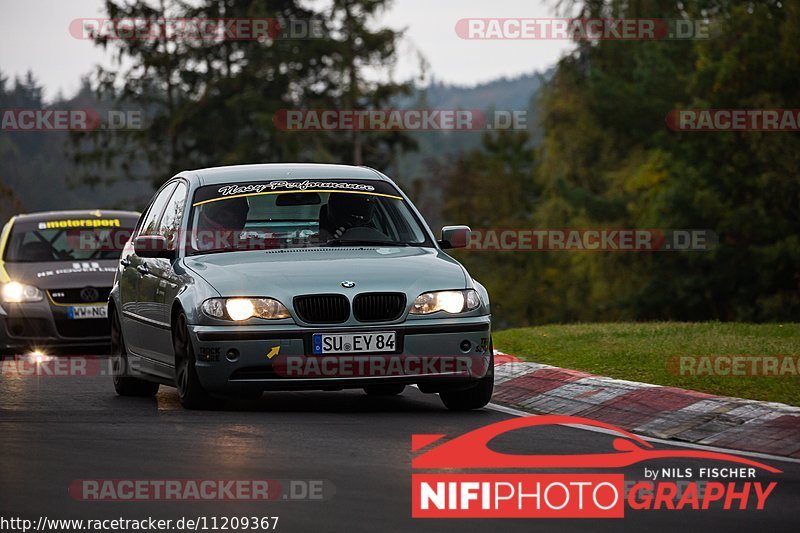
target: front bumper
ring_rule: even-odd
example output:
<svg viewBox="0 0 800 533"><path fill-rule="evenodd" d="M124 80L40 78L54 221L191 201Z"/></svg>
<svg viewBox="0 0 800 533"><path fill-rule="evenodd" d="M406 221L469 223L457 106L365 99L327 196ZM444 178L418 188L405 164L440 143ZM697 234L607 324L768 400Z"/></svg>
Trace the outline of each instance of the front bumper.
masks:
<svg viewBox="0 0 800 533"><path fill-rule="evenodd" d="M43 301L12 304L6 303L0 304L0 353L6 355L23 353L33 350L39 350L51 353L95 353L107 351L110 342L108 321L104 319L89 319L81 320L69 319L67 305L53 305L46 297Z"/></svg>
<svg viewBox="0 0 800 533"><path fill-rule="evenodd" d="M486 375L491 363L490 345L491 325L489 316L465 318L406 320L402 324L314 328L295 326L188 326L197 361L196 365L198 376L204 388L211 391L256 390L334 390L380 384L418 384L424 390L441 390L466 386ZM387 354L330 355L312 355L312 338L315 333L363 333L395 331L397 339L397 353Z"/></svg>

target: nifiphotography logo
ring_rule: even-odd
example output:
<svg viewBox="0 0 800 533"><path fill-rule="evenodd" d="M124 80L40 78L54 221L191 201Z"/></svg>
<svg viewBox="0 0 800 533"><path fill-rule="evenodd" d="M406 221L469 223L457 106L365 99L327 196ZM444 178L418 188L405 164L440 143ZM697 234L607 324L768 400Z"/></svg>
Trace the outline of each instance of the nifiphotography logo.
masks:
<svg viewBox="0 0 800 533"><path fill-rule="evenodd" d="M516 418L488 425L443 442L445 435L412 435L412 452L420 452L412 461L412 518L624 518L626 506L632 510L696 510L723 509L729 511L752 509L763 510L778 482L757 480L757 472L777 474L782 471L768 465L731 454L697 450L654 450L652 445L632 434L610 424L574 416L547 415ZM526 455L501 453L488 448L489 441L507 432L550 425L577 425L601 428L619 436L613 440L613 452L557 455ZM626 480L624 473L613 471L645 462L649 464L636 479ZM674 459L707 460L709 465L678 468L674 467ZM658 460L670 460L670 467L658 467ZM475 473L453 473L454 470L475 470ZM537 470L528 474L519 471Z"/></svg>

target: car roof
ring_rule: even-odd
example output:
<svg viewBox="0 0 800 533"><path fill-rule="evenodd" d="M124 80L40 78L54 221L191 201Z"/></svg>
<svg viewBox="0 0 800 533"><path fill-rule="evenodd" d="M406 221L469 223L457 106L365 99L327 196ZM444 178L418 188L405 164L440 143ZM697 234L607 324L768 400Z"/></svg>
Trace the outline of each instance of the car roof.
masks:
<svg viewBox="0 0 800 533"><path fill-rule="evenodd" d="M14 217L16 222L35 222L57 220L67 218L115 218L128 217L138 219L140 213L135 211L119 210L98 210L100 209L90 210L74 210L52 211L27 213L19 214Z"/></svg>
<svg viewBox="0 0 800 533"><path fill-rule="evenodd" d="M321 179L325 178L338 179L347 178L351 179L388 181L384 176L375 170L368 167L347 165L331 164L297 163L273 163L271 164L254 164L216 167L185 171L179 174L187 177L195 175L200 186L213 185L235 181L239 182L260 181L279 179Z"/></svg>

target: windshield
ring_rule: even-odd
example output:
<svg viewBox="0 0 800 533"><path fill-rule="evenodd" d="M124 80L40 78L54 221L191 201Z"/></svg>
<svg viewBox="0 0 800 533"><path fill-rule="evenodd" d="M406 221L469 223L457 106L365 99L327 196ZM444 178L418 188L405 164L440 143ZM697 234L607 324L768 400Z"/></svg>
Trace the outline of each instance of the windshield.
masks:
<svg viewBox="0 0 800 533"><path fill-rule="evenodd" d="M129 238L136 223L136 218L90 218L86 219L72 218L57 219L39 222L14 222L8 242L4 259L9 262L48 262L61 261L118 259L122 249Z"/></svg>
<svg viewBox="0 0 800 533"><path fill-rule="evenodd" d="M203 187L196 192L192 208L191 223L188 242L189 253L206 253L216 251L355 245L416 246L430 245L421 225L397 190L386 182L339 180L306 181L278 181Z"/></svg>

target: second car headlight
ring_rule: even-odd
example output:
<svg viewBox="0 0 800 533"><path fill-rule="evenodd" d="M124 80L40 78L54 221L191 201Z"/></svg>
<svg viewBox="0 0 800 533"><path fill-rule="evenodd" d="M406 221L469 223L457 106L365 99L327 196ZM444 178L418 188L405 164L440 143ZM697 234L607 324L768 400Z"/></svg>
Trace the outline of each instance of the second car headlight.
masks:
<svg viewBox="0 0 800 533"><path fill-rule="evenodd" d="M287 318L291 317L285 306L275 299L267 298L213 298L205 301L202 305L202 309L205 314L214 318L224 319L238 321L243 321L253 317L271 320Z"/></svg>
<svg viewBox="0 0 800 533"><path fill-rule="evenodd" d="M12 281L3 285L0 291L0 295L3 302L8 303L33 302L37 302L43 300L43 295L41 290L34 286Z"/></svg>
<svg viewBox="0 0 800 533"><path fill-rule="evenodd" d="M460 313L473 310L479 307L481 303L480 299L476 291L472 289L467 290L427 292L420 295L416 298L410 312L412 314L429 314L442 311L452 314Z"/></svg>

